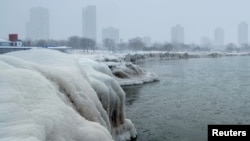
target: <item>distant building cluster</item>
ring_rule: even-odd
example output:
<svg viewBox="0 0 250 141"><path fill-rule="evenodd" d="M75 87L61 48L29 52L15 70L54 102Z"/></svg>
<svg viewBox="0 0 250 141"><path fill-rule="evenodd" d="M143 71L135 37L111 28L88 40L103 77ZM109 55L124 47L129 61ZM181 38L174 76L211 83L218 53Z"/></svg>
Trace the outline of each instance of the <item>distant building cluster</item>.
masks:
<svg viewBox="0 0 250 141"><path fill-rule="evenodd" d="M225 45L225 32L223 28L219 27L217 27L214 31L214 39L212 40L207 37L202 37L200 41L201 41L200 44L202 46L213 46L215 50L216 49L220 50L224 49ZM248 32L248 23L244 21L238 24L237 33L238 31L237 37L238 35L238 45L239 47L250 44L249 43L248 37L249 39Z"/></svg>
<svg viewBox="0 0 250 141"><path fill-rule="evenodd" d="M18 34L9 34L9 38L8 40L0 39L0 54L6 53L14 51L22 50L26 50L30 48L26 47L23 47L22 40L21 41L18 37Z"/></svg>
<svg viewBox="0 0 250 141"><path fill-rule="evenodd" d="M33 47L31 46L27 46L23 45L23 41L18 38L18 34L9 34L9 38L8 40L2 39L0 39L0 54L6 53L14 51L27 50L34 48L39 48L34 46ZM59 50L57 51L65 52L65 53L70 51L71 49L71 47L67 47L63 46L64 47L46 47L46 48L50 49Z"/></svg>
<svg viewBox="0 0 250 141"><path fill-rule="evenodd" d="M9 39L8 40L0 39L0 46L12 46L21 47L22 45L22 40L18 39L18 34L9 34Z"/></svg>
<svg viewBox="0 0 250 141"><path fill-rule="evenodd" d="M49 17L49 11L47 8L39 7L32 7L29 12L29 20L26 25L26 38L30 41L45 40L45 41L49 40L49 33L50 29L49 22L50 24ZM82 37L94 40L97 43L97 9L95 5L91 5L82 9ZM213 33L213 38L205 37L200 38L200 46L205 47L212 47L217 50L221 50L225 48L225 30L221 27L216 27ZM170 28L170 42L176 45L180 44L180 45L185 43L185 31L184 27L180 24L176 24ZM117 45L122 41L120 38L120 30L112 26L108 26L107 28L102 28L102 32L101 43L106 39L110 39L114 41ZM238 46L247 45L249 41L248 40L249 36L248 35L248 23L243 21L239 23L237 28L238 34ZM8 41L1 40L0 45L1 46L10 44L14 46L20 46L21 44L16 36L12 35ZM141 38L146 47L150 47L152 42L150 36L145 36Z"/></svg>

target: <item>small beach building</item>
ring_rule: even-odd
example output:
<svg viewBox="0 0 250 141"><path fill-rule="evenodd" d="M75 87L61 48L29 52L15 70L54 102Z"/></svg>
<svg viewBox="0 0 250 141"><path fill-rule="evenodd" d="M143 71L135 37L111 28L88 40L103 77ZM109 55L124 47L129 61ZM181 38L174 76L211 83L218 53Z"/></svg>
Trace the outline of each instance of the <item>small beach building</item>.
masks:
<svg viewBox="0 0 250 141"><path fill-rule="evenodd" d="M7 40L1 39L0 40L0 46L10 46L11 44L11 42Z"/></svg>

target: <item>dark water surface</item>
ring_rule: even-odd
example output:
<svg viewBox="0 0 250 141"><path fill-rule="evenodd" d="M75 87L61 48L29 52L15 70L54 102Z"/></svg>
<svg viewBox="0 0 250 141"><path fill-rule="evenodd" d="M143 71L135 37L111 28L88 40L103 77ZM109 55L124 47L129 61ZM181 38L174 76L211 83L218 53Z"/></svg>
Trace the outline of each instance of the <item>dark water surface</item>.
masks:
<svg viewBox="0 0 250 141"><path fill-rule="evenodd" d="M250 124L250 56L240 57L205 58L192 59L174 60L149 61L139 64L147 70L159 74L160 82L145 84L145 85L125 87L124 89L126 93L126 116L132 120L136 127L138 132L138 136L137 141L203 141L207 140L207 124Z"/></svg>

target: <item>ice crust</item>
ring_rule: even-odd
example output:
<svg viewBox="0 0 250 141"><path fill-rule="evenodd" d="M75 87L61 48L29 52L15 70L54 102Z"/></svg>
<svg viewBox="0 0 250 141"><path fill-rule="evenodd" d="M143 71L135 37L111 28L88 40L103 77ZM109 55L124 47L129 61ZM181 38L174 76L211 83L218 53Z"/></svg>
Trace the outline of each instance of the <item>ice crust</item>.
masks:
<svg viewBox="0 0 250 141"><path fill-rule="evenodd" d="M125 94L116 80L114 80L108 66L88 59L83 59L77 60L72 56L55 51L42 49L33 49L33 50L13 52L6 54L0 56L0 136L0 140L13 141L18 140L27 141L49 141L113 141L111 140L122 141L127 140L137 135L136 130L132 122L126 118L124 111Z"/></svg>
<svg viewBox="0 0 250 141"><path fill-rule="evenodd" d="M99 52L95 51L97 52L86 53L80 54L82 53L73 53L73 55L77 58L84 58L86 61L88 57L89 60L96 60L93 62L102 62L102 64L108 66L112 73L110 74L109 75L116 79L121 86L130 85L135 85L142 84L150 82L158 81L159 79L157 74L145 70L136 64L132 61L130 60L134 60L137 55L130 55L128 59L128 55L124 54L111 54L107 52ZM99 70L102 71L104 70Z"/></svg>
<svg viewBox="0 0 250 141"><path fill-rule="evenodd" d="M119 84L123 86L128 85L133 85L142 84L150 82L158 81L159 80L158 75L155 74L151 72L149 72L145 70L137 65L134 64L130 62L105 62L105 64L107 64L111 70L116 79L119 83Z"/></svg>

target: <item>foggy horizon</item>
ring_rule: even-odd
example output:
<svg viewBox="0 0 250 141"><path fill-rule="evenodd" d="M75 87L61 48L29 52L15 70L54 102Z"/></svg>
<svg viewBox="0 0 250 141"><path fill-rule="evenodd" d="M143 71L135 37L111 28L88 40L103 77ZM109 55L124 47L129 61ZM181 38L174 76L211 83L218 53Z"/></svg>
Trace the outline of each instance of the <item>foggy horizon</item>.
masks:
<svg viewBox="0 0 250 141"><path fill-rule="evenodd" d="M17 33L20 39L25 40L26 38L26 24L29 20L29 12L31 7L43 7L49 9L49 16L50 26L49 39L57 39L55 40L66 39L73 35L82 36L82 9L90 5L96 5L97 13L97 41L101 42L102 38L101 33L102 29L110 26L119 29L120 33L120 38L124 41L136 37L142 37L147 36L151 37L152 42L171 42L170 31L173 26L180 24L184 29L184 44L195 43L200 44L201 37L207 37L212 40L214 39L214 32L216 28L220 27L224 29L225 35L225 44L232 42L237 44L238 42L237 27L240 22L244 21L250 24L250 18L248 5L250 4L247 0L244 0L231 2L224 0L218 1L212 0L208 1L202 0L191 0L183 2L171 0L160 0L156 2L139 0L135 1L107 0L103 1L99 0L77 0L73 1L63 0L55 0L50 2L39 0L34 1L30 0L23 1L3 0L0 6L1 11L0 13L2 18L0 26L0 38L7 39L9 33Z"/></svg>

